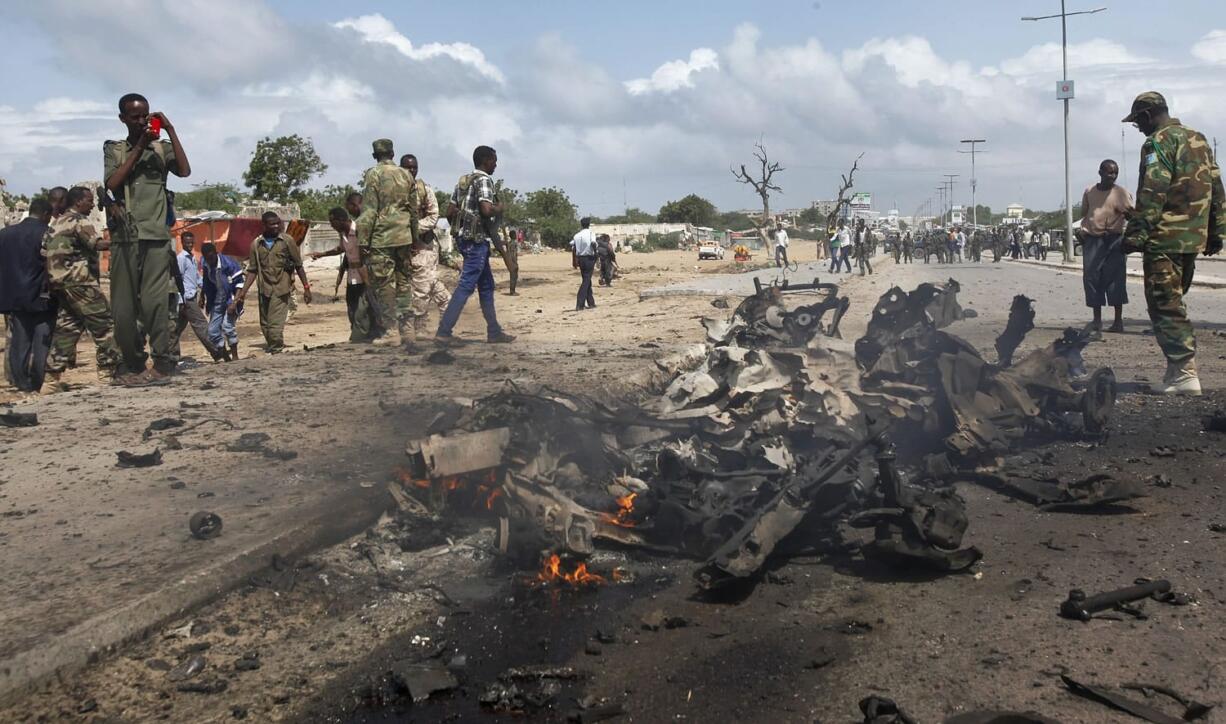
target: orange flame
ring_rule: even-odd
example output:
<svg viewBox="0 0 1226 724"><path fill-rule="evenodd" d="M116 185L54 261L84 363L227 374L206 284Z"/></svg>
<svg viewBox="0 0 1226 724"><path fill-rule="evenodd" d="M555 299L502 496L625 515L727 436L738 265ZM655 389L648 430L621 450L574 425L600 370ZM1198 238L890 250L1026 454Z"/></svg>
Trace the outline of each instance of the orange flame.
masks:
<svg viewBox="0 0 1226 724"><path fill-rule="evenodd" d="M400 466L397 466L394 472L403 484L423 489L428 489L432 486L430 480L415 478L410 470Z"/></svg>
<svg viewBox="0 0 1226 724"><path fill-rule="evenodd" d="M637 524L630 517L634 510L634 503L637 493L632 492L625 496L616 498L615 501L619 508L616 514L602 514L603 519L611 524L623 527L633 527Z"/></svg>
<svg viewBox="0 0 1226 724"><path fill-rule="evenodd" d="M562 570L562 559L556 554L552 554L544 563L541 571L537 576L538 581L544 583L566 583L574 586L603 584L605 580L603 576L589 572L585 563L581 562L569 573Z"/></svg>
<svg viewBox="0 0 1226 724"><path fill-rule="evenodd" d="M495 500L503 495L503 489L500 487L493 490L486 499L485 504L487 510L492 510Z"/></svg>

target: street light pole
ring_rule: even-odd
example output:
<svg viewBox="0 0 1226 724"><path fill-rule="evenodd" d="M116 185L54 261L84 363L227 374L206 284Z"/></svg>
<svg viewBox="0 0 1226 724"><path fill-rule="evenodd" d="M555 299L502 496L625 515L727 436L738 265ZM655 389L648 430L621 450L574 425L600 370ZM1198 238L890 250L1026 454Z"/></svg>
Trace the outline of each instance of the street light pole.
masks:
<svg viewBox="0 0 1226 724"><path fill-rule="evenodd" d="M1065 0L1061 0L1061 13L1057 15L1023 17L1022 21L1035 21L1059 17L1061 21L1062 41L1062 72L1061 95L1064 107L1064 131L1065 219L1064 257L1066 263L1071 263L1074 257L1072 235L1072 221L1069 142L1069 121L1071 89L1068 79L1067 46L1067 16L1095 14L1108 8L1102 7L1087 11L1067 12Z"/></svg>
<svg viewBox="0 0 1226 724"><path fill-rule="evenodd" d="M948 204L952 224L952 212L954 205L954 180L961 175L958 174L945 174L949 187Z"/></svg>
<svg viewBox="0 0 1226 724"><path fill-rule="evenodd" d="M970 153L972 162L972 173L970 183L972 194L972 204L973 226L977 227L977 209L976 192L977 182L975 166L976 145L986 143L986 139L964 139L959 142L965 144L970 144L971 149L969 152L965 151L959 151L959 153Z"/></svg>

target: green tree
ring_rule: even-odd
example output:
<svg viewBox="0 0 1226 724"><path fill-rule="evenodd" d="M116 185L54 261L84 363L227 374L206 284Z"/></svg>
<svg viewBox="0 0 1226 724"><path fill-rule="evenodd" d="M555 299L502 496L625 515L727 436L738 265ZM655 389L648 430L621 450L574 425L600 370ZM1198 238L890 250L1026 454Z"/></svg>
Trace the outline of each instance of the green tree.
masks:
<svg viewBox="0 0 1226 724"><path fill-rule="evenodd" d="M242 194L237 185L230 183L210 183L206 181L194 185L190 191L180 191L175 194L175 205L177 210L208 211L218 210L233 214L238 212Z"/></svg>
<svg viewBox="0 0 1226 724"><path fill-rule="evenodd" d="M577 209L562 189L555 187L549 187L530 192L525 196L523 206L526 218L534 222L540 234L542 243L550 247L561 248L567 244L578 228Z"/></svg>
<svg viewBox="0 0 1226 724"><path fill-rule="evenodd" d="M309 189L297 192L291 198L298 204L302 218L315 221L326 221L330 210L335 207L342 206L348 195L358 191L354 186L348 184L344 185L329 185L322 189Z"/></svg>
<svg viewBox="0 0 1226 724"><path fill-rule="evenodd" d="M627 208L625 213L598 219L599 223L612 224L621 224L654 223L656 220L656 216L636 207Z"/></svg>
<svg viewBox="0 0 1226 724"><path fill-rule="evenodd" d="M748 215L741 212L725 212L718 216L716 224L718 228L735 230L740 231L749 230L754 228L754 220Z"/></svg>
<svg viewBox="0 0 1226 724"><path fill-rule="evenodd" d="M498 199L503 204L502 224L506 227L522 228L530 223L530 216L526 207L526 197L514 189L507 187L496 187Z"/></svg>
<svg viewBox="0 0 1226 724"><path fill-rule="evenodd" d="M311 178L326 171L327 167L317 154L311 140L295 134L276 138L265 137L258 142L248 169L243 176L243 183L252 190L253 199L284 202L294 197Z"/></svg>
<svg viewBox="0 0 1226 724"><path fill-rule="evenodd" d="M800 224L824 227L827 222L827 216L818 207L810 206L802 211L798 218Z"/></svg>
<svg viewBox="0 0 1226 724"><path fill-rule="evenodd" d="M664 204L660 209L658 216L658 221L664 223L688 223L698 226L711 227L716 223L718 211L710 201L694 194L689 194L681 199Z"/></svg>

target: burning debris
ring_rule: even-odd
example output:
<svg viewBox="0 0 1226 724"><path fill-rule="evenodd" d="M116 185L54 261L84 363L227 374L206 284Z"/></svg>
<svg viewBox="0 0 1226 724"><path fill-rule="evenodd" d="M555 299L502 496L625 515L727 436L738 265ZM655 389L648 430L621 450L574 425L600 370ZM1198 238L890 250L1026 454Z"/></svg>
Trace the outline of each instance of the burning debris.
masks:
<svg viewBox="0 0 1226 724"><path fill-rule="evenodd" d="M853 344L841 339L838 326L849 304L831 284L761 287L726 319L705 319L707 354L691 369L676 373L653 400L613 407L584 396L509 388L431 426L447 432L410 442L402 486L392 491L403 508L434 515L447 508L488 509L498 516L498 550L524 568L542 568L536 580L584 585L606 579L584 564L599 545L629 547L699 559L695 580L705 590L755 578L772 554L843 547L843 526L873 529L873 540L860 547L864 556L951 571L965 570L981 557L978 549L960 547L967 524L963 501L948 484L958 474L991 463L1031 433L1102 434L1115 404L1115 381L1109 368L1085 377L1081 353L1090 337L1074 330L1008 369L986 362L975 348L942 329L963 317L955 280L942 284L923 284L910 293L894 287L877 301L865 335ZM1021 341L1031 302L1017 299L1000 359L1008 360ZM783 295L796 291L818 292L822 301L789 309ZM468 502L453 499L462 490Z"/></svg>

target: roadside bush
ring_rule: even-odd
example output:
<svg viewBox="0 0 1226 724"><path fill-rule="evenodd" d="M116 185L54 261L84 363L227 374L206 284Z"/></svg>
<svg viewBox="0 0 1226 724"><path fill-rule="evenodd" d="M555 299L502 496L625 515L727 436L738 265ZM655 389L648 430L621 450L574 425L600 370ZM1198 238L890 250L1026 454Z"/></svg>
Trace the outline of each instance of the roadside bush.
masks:
<svg viewBox="0 0 1226 724"><path fill-rule="evenodd" d="M682 239L682 232L677 232L666 234L661 234L652 232L647 235L645 242L637 247L636 251L648 252L658 250L676 250L680 248Z"/></svg>

